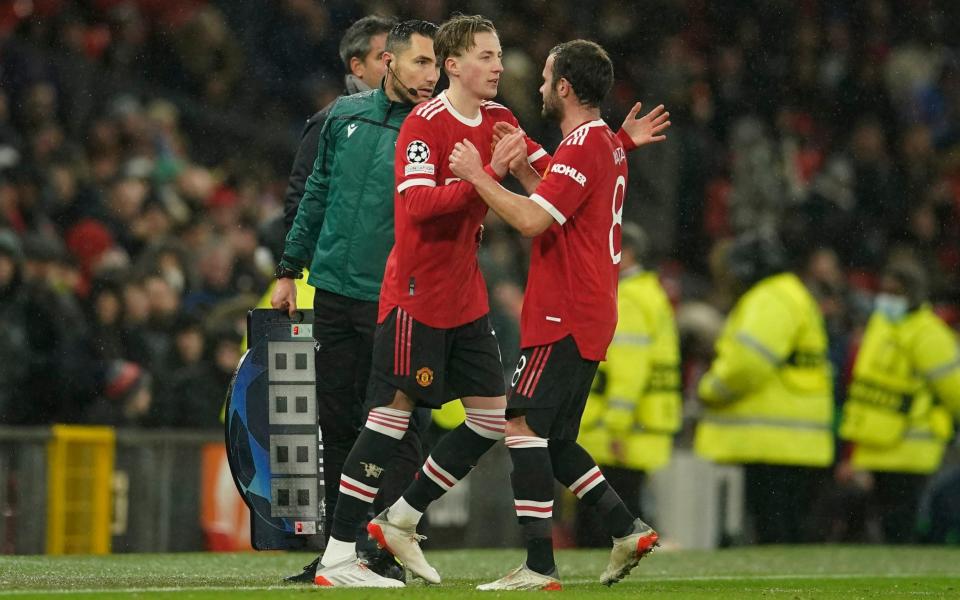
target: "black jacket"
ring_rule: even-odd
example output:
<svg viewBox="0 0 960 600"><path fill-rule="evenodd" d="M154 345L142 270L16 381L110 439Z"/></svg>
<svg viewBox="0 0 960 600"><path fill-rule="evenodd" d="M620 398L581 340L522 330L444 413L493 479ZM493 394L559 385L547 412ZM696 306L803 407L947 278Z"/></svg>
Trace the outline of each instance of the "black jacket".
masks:
<svg viewBox="0 0 960 600"><path fill-rule="evenodd" d="M292 225L305 190L306 181L312 172L317 155L320 135L330 110L336 101L329 104L308 119L303 130L300 143L294 161L285 196L284 209L284 234L288 233ZM346 76L344 95L349 95L370 89L364 82L351 74Z"/></svg>

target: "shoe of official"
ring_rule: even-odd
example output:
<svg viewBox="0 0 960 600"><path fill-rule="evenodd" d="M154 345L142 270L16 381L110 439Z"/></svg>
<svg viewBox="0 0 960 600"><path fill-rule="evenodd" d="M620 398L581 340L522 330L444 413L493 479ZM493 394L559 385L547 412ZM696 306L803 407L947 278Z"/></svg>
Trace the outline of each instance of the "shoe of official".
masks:
<svg viewBox="0 0 960 600"><path fill-rule="evenodd" d="M335 565L317 570L314 581L317 586L326 587L388 588L401 588L406 586L403 582L381 576L372 571L362 560L352 558Z"/></svg>
<svg viewBox="0 0 960 600"><path fill-rule="evenodd" d="M601 583L609 586L622 580L639 562L643 557L652 552L660 536L648 525L638 518L634 521L632 534L619 538L614 538L608 566L601 576Z"/></svg>
<svg viewBox="0 0 960 600"><path fill-rule="evenodd" d="M554 576L541 574L530 570L525 563L503 577L493 582L477 586L476 590L483 591L528 590L558 591L562 590L561 582ZM556 569L552 575L557 575Z"/></svg>
<svg viewBox="0 0 960 600"><path fill-rule="evenodd" d="M392 554L401 561L406 568L429 583L438 585L441 581L439 573L426 561L419 543L427 537L417 534L415 527L403 528L388 522L388 508L378 515L368 523L367 528L368 534L376 541L379 546Z"/></svg>
<svg viewBox="0 0 960 600"><path fill-rule="evenodd" d="M320 561L320 557L319 556L303 568L302 572L284 578L284 582L301 584L302 583L307 584L305 583L313 584L316 571Z"/></svg>
<svg viewBox="0 0 960 600"><path fill-rule="evenodd" d="M357 553L360 560L366 563L369 568L375 573L384 577L397 580L406 583L406 573L404 568L391 553L383 549L378 548L375 544L371 543L371 548L364 551L358 549Z"/></svg>

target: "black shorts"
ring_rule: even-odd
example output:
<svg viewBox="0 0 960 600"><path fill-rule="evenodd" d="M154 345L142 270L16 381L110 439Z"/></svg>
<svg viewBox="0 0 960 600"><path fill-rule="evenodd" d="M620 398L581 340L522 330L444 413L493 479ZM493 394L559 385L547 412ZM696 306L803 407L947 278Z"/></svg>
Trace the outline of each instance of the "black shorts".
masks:
<svg viewBox="0 0 960 600"><path fill-rule="evenodd" d="M571 335L550 344L523 349L516 369L513 374L507 401L506 419L525 415L527 424L538 436L551 439L576 440L583 412L599 363L582 357Z"/></svg>
<svg viewBox="0 0 960 600"><path fill-rule="evenodd" d="M434 328L418 322L408 312L396 307L382 323L378 324L374 339L373 360L367 397L367 409L391 404L398 389L412 398L420 407L438 408L452 400L469 396L492 397L503 396L505 392L504 378L499 349L494 332L487 315L467 324L449 329Z"/></svg>

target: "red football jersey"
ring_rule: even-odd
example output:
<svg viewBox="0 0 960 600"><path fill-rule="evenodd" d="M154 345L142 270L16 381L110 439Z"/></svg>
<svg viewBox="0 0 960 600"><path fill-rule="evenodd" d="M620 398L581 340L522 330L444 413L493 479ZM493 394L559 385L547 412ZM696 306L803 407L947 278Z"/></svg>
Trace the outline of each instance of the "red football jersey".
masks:
<svg viewBox="0 0 960 600"><path fill-rule="evenodd" d="M383 321L394 307L400 306L418 321L435 328L453 328L476 320L489 311L486 286L478 265L477 254L482 223L488 208L470 184L462 181L450 171L449 156L457 142L468 139L478 148L484 164L488 164L492 154L493 127L499 120L518 126L516 118L505 106L489 101L482 103L478 117L470 119L457 112L442 92L438 97L415 108L401 126L396 146L395 165L395 244L387 260L381 293L379 321ZM528 139L528 159L542 173L551 158L542 147Z"/></svg>
<svg viewBox="0 0 960 600"><path fill-rule="evenodd" d="M530 267L521 318L521 346L525 348L551 343L572 334L580 354L587 360L603 361L617 323L617 290L623 203L627 181L627 164L624 148L617 137L601 119L580 125L560 143L543 179L530 199L549 212L556 221L533 241Z"/></svg>

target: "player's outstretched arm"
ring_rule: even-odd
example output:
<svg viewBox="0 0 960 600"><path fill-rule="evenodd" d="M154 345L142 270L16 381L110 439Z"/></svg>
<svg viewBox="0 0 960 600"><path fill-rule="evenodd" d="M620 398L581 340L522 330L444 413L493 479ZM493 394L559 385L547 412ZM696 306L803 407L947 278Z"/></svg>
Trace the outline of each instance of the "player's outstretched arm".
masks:
<svg viewBox="0 0 960 600"><path fill-rule="evenodd" d="M643 104L637 101L624 120L620 130L617 134L627 151L647 144L662 142L666 139L665 131L672 125L669 119L670 113L666 111L664 105L659 105L642 117L637 117Z"/></svg>
<svg viewBox="0 0 960 600"><path fill-rule="evenodd" d="M540 234L550 226L554 219L548 212L526 197L511 192L503 187L484 170L479 152L468 139L456 144L450 156L450 166L455 175L473 184L478 193L485 203L510 225L526 237L533 237ZM525 142L521 133L513 133L503 138L497 146L502 152L508 152L508 148L525 148ZM507 148L499 148L502 144L508 144Z"/></svg>

